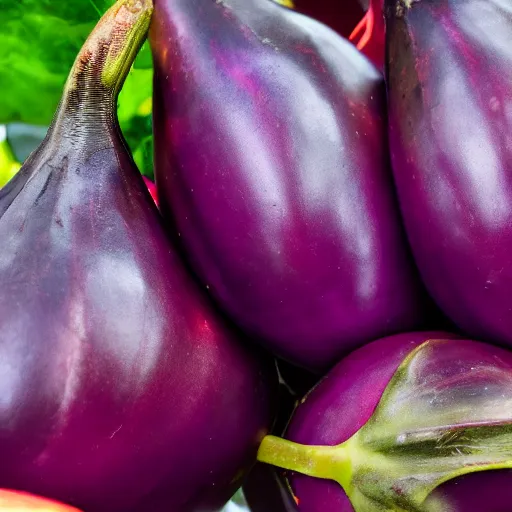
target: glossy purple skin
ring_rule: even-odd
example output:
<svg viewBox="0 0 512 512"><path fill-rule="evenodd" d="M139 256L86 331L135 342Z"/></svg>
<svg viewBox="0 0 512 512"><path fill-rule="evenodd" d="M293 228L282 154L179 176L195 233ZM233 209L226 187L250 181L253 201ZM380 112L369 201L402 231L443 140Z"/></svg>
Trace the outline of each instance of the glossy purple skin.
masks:
<svg viewBox="0 0 512 512"><path fill-rule="evenodd" d="M404 17L397 17L396 1L387 2L390 147L400 203L410 242L424 281L433 297L448 316L471 336L510 345L512 341L512 259L512 43L512 9L509 3L496 0L421 0L402 12Z"/></svg>
<svg viewBox="0 0 512 512"><path fill-rule="evenodd" d="M246 332L282 358L313 371L321 371L335 364L347 352L375 338L420 326L423 315L422 292L410 259L395 200L387 154L384 87L381 75L351 44L320 23L266 0L157 0L150 37L155 63L155 96L154 107L157 183L162 211L178 234L191 265L222 309Z"/></svg>
<svg viewBox="0 0 512 512"><path fill-rule="evenodd" d="M373 342L355 351L337 365L308 396L305 402L296 409L285 437L300 443L312 445L336 445L348 439L366 423L375 409L386 386L402 361L413 349L428 339L449 339L458 337L452 334L432 331L400 334ZM432 496L441 494L450 504L452 512L474 512L478 510L489 512L509 512L512 498L512 470L481 472L457 478L442 485L435 490ZM297 474L290 474L289 478L294 494L299 498L300 512L354 512L350 502L340 485L332 481L317 479ZM453 343L472 343L472 355L487 358L497 355L512 366L512 353L493 346L463 340L457 341ZM455 362L466 353L453 347L451 356Z"/></svg>
<svg viewBox="0 0 512 512"><path fill-rule="evenodd" d="M24 490L70 503L88 512L115 512L214 511L229 499L254 461L259 442L272 423L273 368L250 351L217 316L204 293L185 270L179 257L169 242L157 210L115 127L90 122L93 129L80 140L53 134L0 194L0 451L0 487Z"/></svg>

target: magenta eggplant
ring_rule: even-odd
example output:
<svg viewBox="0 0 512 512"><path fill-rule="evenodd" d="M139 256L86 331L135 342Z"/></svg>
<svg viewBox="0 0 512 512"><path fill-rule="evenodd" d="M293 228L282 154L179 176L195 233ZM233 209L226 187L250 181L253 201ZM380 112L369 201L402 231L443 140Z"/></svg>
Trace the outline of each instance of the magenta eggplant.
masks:
<svg viewBox="0 0 512 512"><path fill-rule="evenodd" d="M375 467L386 467L381 458L397 458L399 464L409 465L408 450L416 450L413 443L427 443L418 452L430 457L434 468L441 470L443 459L457 453L466 454L467 445L476 440L457 434L457 428L449 429L432 447L423 439L414 440L415 427L429 425L417 431L426 439L429 431L435 432L438 424L444 430L445 421L459 417L473 420L478 415L477 428L485 423L492 429L497 423L505 435L510 435L512 419L509 406L512 399L512 353L501 348L479 342L464 340L444 332L423 332L397 335L379 340L357 350L338 364L310 393L294 413L285 437L295 442L310 446L334 446L353 438L367 426L380 407L380 420L385 419L381 399L393 404L387 411L390 424L405 426L406 435L388 440L391 444L381 451L378 459L369 458L366 451L361 461L353 459L363 465L362 473L354 472L355 478L347 472L347 478L354 478L347 488L355 486L367 491L371 486L364 487L364 480L373 481ZM512 498L512 472L509 468L463 475L441 484L430 494L419 509L402 501L400 510L420 512L473 512L480 509L489 512L507 512ZM396 510L392 507L373 503L355 507L340 484L335 481L307 476L294 472L287 475L302 512L339 512ZM408 386L387 390L391 380L405 360L421 347L425 347L405 369ZM512 462L512 450L503 437L508 453L508 468ZM391 488L392 493L400 492L400 484L395 483ZM373 498L380 499L388 489L384 488ZM381 424L385 435L394 432ZM412 470L405 478L405 482L414 475ZM407 405L405 409L400 409L400 401ZM404 451L400 453L400 443L404 444ZM493 451L490 441L486 449ZM449 453L440 453L444 447ZM436 412L429 416L429 409ZM432 476L425 472L426 479Z"/></svg>
<svg viewBox="0 0 512 512"><path fill-rule="evenodd" d="M387 70L389 89L389 111L390 143L394 173L400 204L411 245L425 284L438 304L457 325L470 335L485 340L512 345L512 258L512 135L512 3L498 0L427 0L408 2L387 1L386 17L388 43Z"/></svg>
<svg viewBox="0 0 512 512"><path fill-rule="evenodd" d="M243 344L213 310L210 300L186 271L179 256L170 243L156 207L127 149L114 113L118 92L149 27L151 0L121 0L103 17L79 54L69 78L59 110L44 142L0 195L0 487L23 490L69 503L87 512L214 511L227 501L255 460L258 444L273 421L272 404L277 382L273 366Z"/></svg>
<svg viewBox="0 0 512 512"><path fill-rule="evenodd" d="M334 364L350 350L380 336L420 327L423 317L423 297L402 228L388 164L384 87L382 76L351 44L322 24L272 2L261 0L157 0L150 38L155 61L154 117L156 178L162 212L179 237L189 263L222 309L249 335L281 357L310 370L321 371Z"/></svg>

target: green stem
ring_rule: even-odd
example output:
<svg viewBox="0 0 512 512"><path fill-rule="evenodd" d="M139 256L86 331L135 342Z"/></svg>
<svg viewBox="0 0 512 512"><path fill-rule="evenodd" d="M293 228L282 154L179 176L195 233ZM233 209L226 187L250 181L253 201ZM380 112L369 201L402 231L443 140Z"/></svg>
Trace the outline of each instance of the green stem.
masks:
<svg viewBox="0 0 512 512"><path fill-rule="evenodd" d="M117 123L117 98L138 52L146 38L153 10L153 0L118 0L104 15L94 28L78 54L70 73L65 86L62 100L51 130L60 141L63 136L75 143L80 143L86 138L94 144L95 137L100 146L105 135L113 124Z"/></svg>
<svg viewBox="0 0 512 512"><path fill-rule="evenodd" d="M269 434L263 440L260 446L257 457L259 461L285 469L298 472L313 477L334 480L338 482L346 489L350 486L351 476L351 464L347 448L343 445L333 446L308 446L286 440Z"/></svg>
<svg viewBox="0 0 512 512"><path fill-rule="evenodd" d="M153 10L153 0L118 0L103 16L93 30L78 54L66 84L66 91L78 86L83 73L90 73L93 81L101 82L102 86L116 93L120 90L139 51L146 38Z"/></svg>

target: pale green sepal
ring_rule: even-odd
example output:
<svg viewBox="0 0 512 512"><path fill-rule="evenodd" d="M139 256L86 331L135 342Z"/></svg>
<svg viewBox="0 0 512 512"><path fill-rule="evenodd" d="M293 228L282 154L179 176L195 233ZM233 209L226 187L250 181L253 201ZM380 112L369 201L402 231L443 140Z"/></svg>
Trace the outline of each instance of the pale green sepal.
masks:
<svg viewBox="0 0 512 512"><path fill-rule="evenodd" d="M350 452L353 472L352 491L345 489L357 512L390 511L404 510L414 512L449 512L448 505L429 499L428 509L424 501L439 485L458 476L479 471L512 467L512 369L484 362L469 368L461 367L458 361L444 362L439 357L439 364L434 366L437 357L432 357L431 351L442 351L446 340L429 340L412 351L396 371L371 418L346 444ZM373 500L374 508L368 506Z"/></svg>

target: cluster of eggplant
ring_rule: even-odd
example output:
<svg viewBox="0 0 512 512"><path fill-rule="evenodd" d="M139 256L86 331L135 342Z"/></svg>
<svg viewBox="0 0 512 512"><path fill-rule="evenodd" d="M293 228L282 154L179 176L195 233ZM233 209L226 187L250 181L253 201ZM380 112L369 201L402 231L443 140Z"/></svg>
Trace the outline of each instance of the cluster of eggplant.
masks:
<svg viewBox="0 0 512 512"><path fill-rule="evenodd" d="M363 20L347 38L299 10L268 0L153 0L119 0L100 20L77 57L46 138L0 194L0 488L37 494L87 512L211 512L220 510L241 485L253 512L509 512L512 499L512 135L512 5L506 0L373 0ZM155 185L139 175L115 117L117 95L148 32L154 60Z"/></svg>

